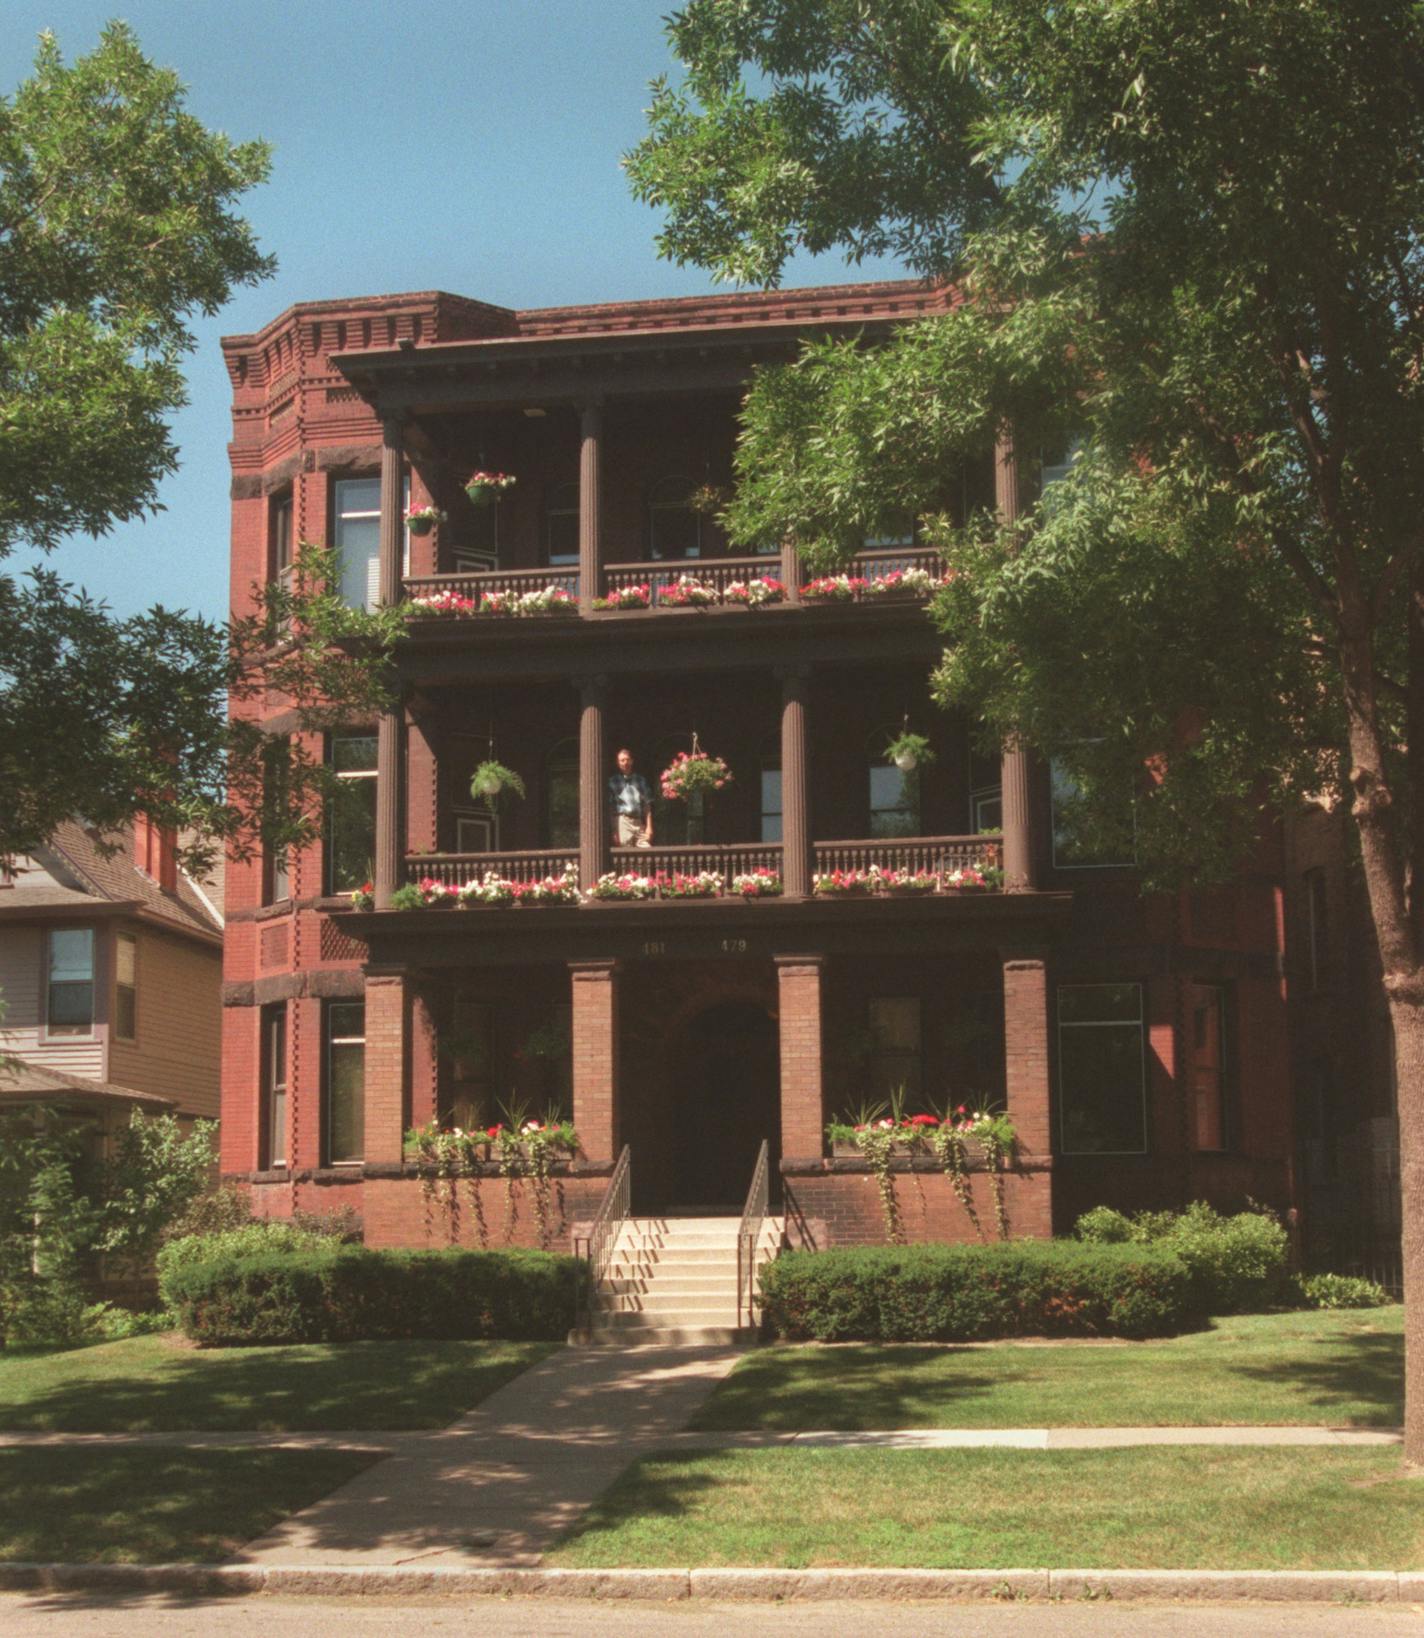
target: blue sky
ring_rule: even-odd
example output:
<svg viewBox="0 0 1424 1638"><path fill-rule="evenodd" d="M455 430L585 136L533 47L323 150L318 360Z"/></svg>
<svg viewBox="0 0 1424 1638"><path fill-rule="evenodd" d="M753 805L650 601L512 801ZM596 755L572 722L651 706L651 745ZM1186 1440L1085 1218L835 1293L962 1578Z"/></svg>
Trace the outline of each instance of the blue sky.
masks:
<svg viewBox="0 0 1424 1638"><path fill-rule="evenodd" d="M92 50L104 21L117 14L133 25L148 57L180 73L195 117L239 140L262 136L275 148L272 180L248 196L243 210L280 263L276 278L239 294L214 320L197 320L198 349L187 366L191 403L174 421L183 466L161 492L166 511L95 541L76 537L50 563L122 614L159 602L221 618L226 614L228 388L217 343L220 335L256 329L294 301L437 287L512 307L700 293L712 287L705 273L659 262L652 245L658 216L629 196L618 159L643 133L648 81L672 67L661 24L672 0L281 0L7 0L0 44L0 86L9 93L30 70L37 34L52 29L67 60ZM895 273L893 268L849 273L837 257L796 263L785 282L812 284Z"/></svg>

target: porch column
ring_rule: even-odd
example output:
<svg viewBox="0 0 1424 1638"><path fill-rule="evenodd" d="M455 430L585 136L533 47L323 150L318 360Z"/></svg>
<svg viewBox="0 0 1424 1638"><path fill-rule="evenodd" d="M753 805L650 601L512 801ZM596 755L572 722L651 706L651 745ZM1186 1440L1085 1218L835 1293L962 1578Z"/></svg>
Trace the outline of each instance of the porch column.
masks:
<svg viewBox="0 0 1424 1638"><path fill-rule="evenodd" d="M619 1129L618 1066L618 965L617 961L570 962L572 998L572 1077L573 1117L586 1158L593 1161L610 1161L616 1158Z"/></svg>
<svg viewBox="0 0 1424 1638"><path fill-rule="evenodd" d="M602 406L600 400L591 400L580 407L579 527L579 597L581 614L590 612L595 598L601 594L601 462Z"/></svg>
<svg viewBox="0 0 1424 1638"><path fill-rule="evenodd" d="M406 976L403 972L368 969L365 981L364 1156L367 1163L397 1164L402 1158L404 1133L407 1127L408 1001Z"/></svg>
<svg viewBox="0 0 1424 1638"><path fill-rule="evenodd" d="M812 955L786 955L774 957L778 976L779 1008L781 1143L783 1159L802 1161L819 1160L823 1151L824 1108L822 1052L822 957Z"/></svg>
<svg viewBox="0 0 1424 1638"><path fill-rule="evenodd" d="M410 997L410 1073L409 1126L423 1125L437 1118L439 1105L438 1084L439 1079L438 1032L429 990L429 979L415 987Z"/></svg>
<svg viewBox="0 0 1424 1638"><path fill-rule="evenodd" d="M782 870L784 898L801 900L810 892L812 846L810 829L806 709L810 678L809 667L790 667L779 670L782 684L781 757L783 859Z"/></svg>
<svg viewBox="0 0 1424 1638"><path fill-rule="evenodd" d="M786 587L786 601L796 603L801 601L800 588L800 561L794 537L788 536L783 541L781 551L781 577Z"/></svg>
<svg viewBox="0 0 1424 1638"><path fill-rule="evenodd" d="M1039 886L1038 853L1033 832L1030 755L1022 746L1005 746L1001 764L1001 787L1003 819L1005 888L1010 892L1032 891ZM1021 479L1011 429L1003 429L996 443L994 455L996 507L1004 522L1015 522L1021 514Z"/></svg>
<svg viewBox="0 0 1424 1638"><path fill-rule="evenodd" d="M1051 1153L1050 1106L1050 998L1046 954L1040 950L1003 951L1006 1100L1025 1154L1041 1165Z"/></svg>
<svg viewBox="0 0 1424 1638"><path fill-rule="evenodd" d="M579 746L579 857L580 883L584 890L590 889L609 868L609 825L606 781L608 777L605 714L607 695L607 677L598 675L578 679L581 702Z"/></svg>
<svg viewBox="0 0 1424 1638"><path fill-rule="evenodd" d="M380 714L377 724L377 793L373 883L376 909L389 908L391 895L400 881L403 851L401 825L400 775L402 762L403 710L398 706ZM392 418L382 422L381 488L380 504L378 601L383 605L399 602L402 592L403 519L402 514L403 443L400 423Z"/></svg>

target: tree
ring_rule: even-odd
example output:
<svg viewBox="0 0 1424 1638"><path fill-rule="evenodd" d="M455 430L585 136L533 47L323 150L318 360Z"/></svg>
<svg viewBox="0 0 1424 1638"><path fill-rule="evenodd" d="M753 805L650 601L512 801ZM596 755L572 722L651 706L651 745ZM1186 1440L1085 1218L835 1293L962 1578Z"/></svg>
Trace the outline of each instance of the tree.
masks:
<svg viewBox="0 0 1424 1638"><path fill-rule="evenodd" d="M661 250L731 279L774 284L795 248L899 256L913 272L953 281L957 305L874 350L855 343L811 345L795 365L759 375L748 400L730 528L740 542L793 537L818 567L836 565L888 511L936 511L944 472L1011 430L1022 460L1075 434L1080 452L1068 478L1023 517L932 524L956 575L934 610L949 640L940 692L980 713L990 731L1064 756L1082 786L1084 816L1110 834L1114 796L1136 787L1137 845L1150 881L1223 875L1266 802L1323 791L1350 802L1397 1044L1407 1315L1406 1459L1424 1464L1424 554L1424 9L1408 0L800 0L692 0L668 25L686 81L656 86L648 137L626 161L636 193L667 210Z"/></svg>

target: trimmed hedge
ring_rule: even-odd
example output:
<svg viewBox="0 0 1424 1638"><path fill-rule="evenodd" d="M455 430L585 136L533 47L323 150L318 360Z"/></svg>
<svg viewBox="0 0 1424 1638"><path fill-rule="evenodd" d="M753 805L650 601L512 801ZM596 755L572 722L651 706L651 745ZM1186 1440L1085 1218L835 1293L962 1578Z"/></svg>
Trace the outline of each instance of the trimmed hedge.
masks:
<svg viewBox="0 0 1424 1638"><path fill-rule="evenodd" d="M586 1278L586 1264L572 1257L522 1249L495 1251L416 1251L374 1250L328 1242L325 1248L219 1257L172 1268L167 1275L167 1290L185 1334L197 1342L218 1345L264 1344L420 1338L452 1339L562 1340L575 1322Z"/></svg>
<svg viewBox="0 0 1424 1638"><path fill-rule="evenodd" d="M774 1334L789 1340L848 1341L968 1341L1020 1335L1115 1335L1137 1337L1167 1334L1182 1328L1194 1317L1190 1272L1173 1252L1154 1246L1098 1246L1066 1241L1024 1241L984 1245L932 1245L789 1252L762 1268L763 1313Z"/></svg>
<svg viewBox="0 0 1424 1638"><path fill-rule="evenodd" d="M1193 1302L1202 1312L1216 1315L1259 1311L1293 1300L1288 1269L1289 1246L1286 1231L1276 1219L1257 1210L1225 1217L1203 1202L1195 1202L1182 1212L1142 1212L1130 1218L1108 1207L1098 1207L1078 1218L1075 1231L1081 1240L1098 1245L1114 1244L1151 1245L1174 1252L1186 1266L1193 1279Z"/></svg>

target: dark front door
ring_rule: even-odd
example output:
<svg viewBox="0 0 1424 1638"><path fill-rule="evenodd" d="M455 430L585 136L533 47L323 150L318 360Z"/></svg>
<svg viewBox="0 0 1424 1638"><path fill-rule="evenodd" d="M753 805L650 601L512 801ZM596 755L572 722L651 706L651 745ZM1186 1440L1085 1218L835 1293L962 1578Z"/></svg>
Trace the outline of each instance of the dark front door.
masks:
<svg viewBox="0 0 1424 1638"><path fill-rule="evenodd" d="M748 1189L761 1140L771 1140L773 1168L779 1155L779 1057L776 1025L763 1008L751 1002L723 1002L709 1008L686 1025L670 1056L671 1102L675 1113L674 1176L669 1192L673 1207L740 1212Z"/></svg>

